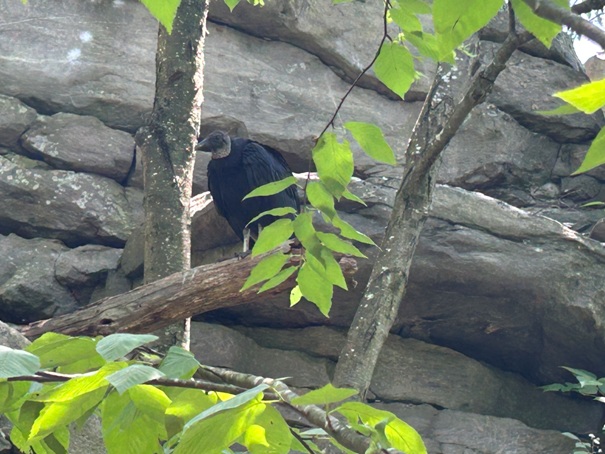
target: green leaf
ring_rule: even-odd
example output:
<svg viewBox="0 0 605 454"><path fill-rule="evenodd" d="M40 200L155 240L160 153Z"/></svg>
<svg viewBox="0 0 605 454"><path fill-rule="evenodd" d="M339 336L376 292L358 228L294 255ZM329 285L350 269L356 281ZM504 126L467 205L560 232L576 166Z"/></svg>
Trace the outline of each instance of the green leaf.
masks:
<svg viewBox="0 0 605 454"><path fill-rule="evenodd" d="M279 246L290 238L294 231L292 219L278 219L266 227L263 228L252 250L251 255L254 257L264 253L270 251Z"/></svg>
<svg viewBox="0 0 605 454"><path fill-rule="evenodd" d="M372 245L376 245L369 237L353 228L351 225L336 215L332 221L334 226L340 229L341 236L354 240L367 244Z"/></svg>
<svg viewBox="0 0 605 454"><path fill-rule="evenodd" d="M406 9L415 14L431 14L432 10L431 5L422 0L396 0L400 8Z"/></svg>
<svg viewBox="0 0 605 454"><path fill-rule="evenodd" d="M398 3L400 4L396 5L400 7L391 7L388 12L390 17L402 30L407 31L418 31L422 32L423 28L421 23L417 16L413 12L408 9L403 7L404 4Z"/></svg>
<svg viewBox="0 0 605 454"><path fill-rule="evenodd" d="M262 398L262 392L270 387L264 383L239 394L225 401L219 403L197 415L186 424L184 429L187 430L192 425L199 421L214 415L218 412L239 407L255 400L260 402Z"/></svg>
<svg viewBox="0 0 605 454"><path fill-rule="evenodd" d="M335 133L324 133L319 139L312 151L313 160L316 166L318 174L325 187L336 197L339 198L345 190L353 174L354 169L353 156L348 141L339 144Z"/></svg>
<svg viewBox="0 0 605 454"><path fill-rule="evenodd" d="M462 1L440 0L434 0L433 5L433 19L440 51L440 58L445 57L460 45L468 38L487 24L498 12L503 3L502 0L470 0Z"/></svg>
<svg viewBox="0 0 605 454"><path fill-rule="evenodd" d="M565 115L575 114L580 112L580 110L568 104L564 104L556 108L545 111L535 111L535 113L546 116L550 116Z"/></svg>
<svg viewBox="0 0 605 454"><path fill-rule="evenodd" d="M5 346L0 345L0 378L7 378L35 374L40 368L40 361L38 357L26 351L13 349Z"/></svg>
<svg viewBox="0 0 605 454"><path fill-rule="evenodd" d="M605 206L605 202L597 201L592 201L594 202L589 202L581 204L581 207L601 207Z"/></svg>
<svg viewBox="0 0 605 454"><path fill-rule="evenodd" d="M316 208L326 215L330 219L336 215L334 200L334 198L330 192L321 181L311 181L307 186L306 194L308 199L312 206ZM350 191L346 190L342 193L344 197Z"/></svg>
<svg viewBox="0 0 605 454"><path fill-rule="evenodd" d="M326 277L332 284L337 286L347 291L347 284L339 264L334 257L331 251L325 247L322 248L320 257L325 265L325 273Z"/></svg>
<svg viewBox="0 0 605 454"><path fill-rule="evenodd" d="M200 419L194 418L186 425L179 443L174 450L174 454L189 454L194 453L219 454L238 440L254 422L265 409L267 405L260 402L261 396L257 391L252 400L232 408L225 409L219 412L214 412L211 416Z"/></svg>
<svg viewBox="0 0 605 454"><path fill-rule="evenodd" d="M81 373L102 367L106 362L96 351L96 340L88 337L73 337L55 333L45 333L26 348L26 350L40 358L41 368L48 369L58 368L57 371L63 373Z"/></svg>
<svg viewBox="0 0 605 454"><path fill-rule="evenodd" d="M319 274L306 262L303 265L298 273L297 280L298 285L303 296L309 301L315 304L323 315L328 317L332 302L333 288L332 283L328 281L325 277Z"/></svg>
<svg viewBox="0 0 605 454"><path fill-rule="evenodd" d="M171 34L173 22L178 8L180 4L181 0L140 0L147 8L152 15L165 27L169 34Z"/></svg>
<svg viewBox="0 0 605 454"><path fill-rule="evenodd" d="M176 388L166 388L166 392L171 402L165 413L166 417L166 426L169 438L182 431L185 423L196 415L216 404L218 399L216 393L207 393L203 390L196 389Z"/></svg>
<svg viewBox="0 0 605 454"><path fill-rule="evenodd" d="M346 402L334 410L344 415L350 423L356 425L360 419L365 424L373 428L378 426L393 448L408 453L427 454L426 448L419 434L410 426L398 418L392 413L385 411L376 409L368 405L357 402Z"/></svg>
<svg viewBox="0 0 605 454"><path fill-rule="evenodd" d="M330 383L321 388L307 393L292 400L292 404L297 405L324 405L342 401L358 394L357 390L349 388L339 388L335 387Z"/></svg>
<svg viewBox="0 0 605 454"><path fill-rule="evenodd" d="M283 269L277 274L273 278L269 279L266 283L262 285L258 292L260 293L275 287L279 285L285 281L297 271L298 267L291 266L293 267L288 267Z"/></svg>
<svg viewBox="0 0 605 454"><path fill-rule="evenodd" d="M603 128L592 142L582 163L578 169L571 174L576 175L586 172L599 166L605 163L605 128Z"/></svg>
<svg viewBox="0 0 605 454"><path fill-rule="evenodd" d="M257 417L255 423L249 427L244 436L244 444L248 449L251 454L289 454L292 443L293 436L291 435L289 427L281 414L273 406L267 406L263 412Z"/></svg>
<svg viewBox="0 0 605 454"><path fill-rule="evenodd" d="M402 98L414 81L416 77L416 72L414 68L414 59L408 49L396 42L389 42L382 45L380 52L373 67L375 73L379 80L384 83L387 87Z"/></svg>
<svg viewBox="0 0 605 454"><path fill-rule="evenodd" d="M106 448L109 454L164 453L158 439L166 437L164 425L164 413L170 402L163 392L154 387L146 385L137 385L121 395L116 392L110 393L104 401L101 407L102 430Z"/></svg>
<svg viewBox="0 0 605 454"><path fill-rule="evenodd" d="M139 364L134 364L122 369L107 377L107 380L111 385L115 387L119 394L122 394L129 389L136 385L142 384L154 379L161 378L165 376L161 371L150 366Z"/></svg>
<svg viewBox="0 0 605 454"><path fill-rule="evenodd" d="M550 48L552 41L561 30L562 26L536 15L528 5L522 0L512 0L512 3L515 14L523 26L548 48ZM567 0L551 0L559 6L569 8L569 4Z"/></svg>
<svg viewBox="0 0 605 454"><path fill-rule="evenodd" d="M311 212L306 212L298 215L294 222L294 232L296 237L307 251L316 256L320 256L321 245L317 237L315 229L313 225L313 216Z"/></svg>
<svg viewBox="0 0 605 454"><path fill-rule="evenodd" d="M290 214L295 214L297 213L295 209L291 207L277 207L279 208L274 208L263 212L256 216L247 223L247 227L248 226L261 218L265 216L272 216L279 217L284 216Z"/></svg>
<svg viewBox="0 0 605 454"><path fill-rule="evenodd" d="M261 186L256 188L245 196L243 200L250 198L262 196L269 196L277 194L283 191L289 187L296 184L297 180L294 176L290 176L281 180L265 184Z"/></svg>
<svg viewBox="0 0 605 454"><path fill-rule="evenodd" d="M158 368L167 378L179 378L190 379L200 366L200 364L191 352L177 346L172 346Z"/></svg>
<svg viewBox="0 0 605 454"><path fill-rule="evenodd" d="M440 55L439 50L439 44L436 36L429 33L417 32L409 32L405 34L405 39L415 47L421 55L436 61L440 60L448 62L453 64L455 55L453 50L447 54L443 55Z"/></svg>
<svg viewBox="0 0 605 454"><path fill-rule="evenodd" d="M291 290L290 295L290 307L294 306L295 305L300 301L302 297L302 293L299 285L297 285Z"/></svg>
<svg viewBox="0 0 605 454"><path fill-rule="evenodd" d="M359 197L348 190L347 190L343 193L343 197L351 201L357 202L358 203L364 206L367 206L367 204Z"/></svg>
<svg viewBox="0 0 605 454"><path fill-rule="evenodd" d="M380 128L373 124L361 122L346 122L343 127L349 130L362 149L371 157L378 161L393 165L397 164L393 151L386 141Z"/></svg>
<svg viewBox="0 0 605 454"><path fill-rule="evenodd" d="M278 274L289 258L289 254L275 253L264 258L252 269L250 274L240 291L243 291L258 283L272 278Z"/></svg>
<svg viewBox="0 0 605 454"><path fill-rule="evenodd" d="M97 352L108 362L116 360L123 357L135 349L143 345L154 341L158 339L156 335L138 334L115 333L105 337L98 342L96 348Z"/></svg>
<svg viewBox="0 0 605 454"><path fill-rule="evenodd" d="M322 243L327 247L332 250L340 253L354 256L362 258L367 258L360 250L353 245L343 240L334 234L330 233L317 232L317 236Z"/></svg>
<svg viewBox="0 0 605 454"><path fill-rule="evenodd" d="M239 4L240 0L224 0L226 5L228 6L231 12L232 12L235 7Z"/></svg>
<svg viewBox="0 0 605 454"><path fill-rule="evenodd" d="M5 414L18 409L28 395L31 383L29 382L20 381L16 382L0 382L0 414Z"/></svg>
<svg viewBox="0 0 605 454"><path fill-rule="evenodd" d="M588 83L572 89L558 92L553 95L567 102L577 109L587 114L592 114L604 106L605 106L605 79Z"/></svg>

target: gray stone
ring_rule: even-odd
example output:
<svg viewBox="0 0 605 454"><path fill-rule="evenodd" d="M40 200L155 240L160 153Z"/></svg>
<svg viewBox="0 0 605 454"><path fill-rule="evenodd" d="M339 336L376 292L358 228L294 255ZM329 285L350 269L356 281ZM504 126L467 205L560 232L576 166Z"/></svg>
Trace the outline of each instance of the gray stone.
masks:
<svg viewBox="0 0 605 454"><path fill-rule="evenodd" d="M204 323L193 322L191 332L191 350L203 364L230 368L241 372L274 378L292 377L285 380L289 385L297 387L320 387L329 382L328 372L330 365L329 361L312 357L306 354L298 352L286 352L279 350L260 347L252 340L234 330L223 326Z"/></svg>
<svg viewBox="0 0 605 454"><path fill-rule="evenodd" d="M605 242L605 218L603 218L598 221L592 228L589 234L590 238L600 242Z"/></svg>
<svg viewBox="0 0 605 454"><path fill-rule="evenodd" d="M72 311L77 307L77 301L70 291L59 284L55 277L54 265L59 256L68 250L63 244L56 240L34 239L28 240L12 234L7 236L0 235L0 256L4 258L0 262L0 319L6 321L14 323L28 323L36 320L49 318L55 315Z"/></svg>
<svg viewBox="0 0 605 454"><path fill-rule="evenodd" d="M43 1L33 0L24 5L20 0L8 0L0 4L0 16L2 20L0 31L0 90L3 94L16 97L45 114L61 111L94 116L111 126L134 131L144 124L152 107L154 93L155 57L157 34L157 23L140 2L130 1L83 2L78 0Z"/></svg>
<svg viewBox="0 0 605 454"><path fill-rule="evenodd" d="M29 130L23 135L22 146L34 156L47 162L55 168L96 174L108 177L120 182L125 179L131 167L134 155L134 138L126 132L109 128L96 118L65 113L59 113L49 117L43 117L31 126Z"/></svg>
<svg viewBox="0 0 605 454"><path fill-rule="evenodd" d="M402 339L397 336L390 336L380 354L370 389L378 400L392 402L426 403L439 407L488 415L515 418L533 427L582 432L587 432L599 427L603 412L602 405L587 401L575 400L552 393L544 393L531 383L517 375L497 370L452 350L411 339ZM237 328L264 347L308 353L333 360L338 357L345 341L345 333L325 327L312 327L298 330L285 330L261 328Z"/></svg>
<svg viewBox="0 0 605 454"><path fill-rule="evenodd" d="M0 156L0 192L4 195L0 200L0 223L2 230L14 232L22 236L31 237L38 236L63 240L67 245L76 246L88 242L105 244L112 246L123 246L133 228L140 220L141 208L136 206L142 199L142 195L136 193L134 189L127 191L113 180L98 176L67 171L48 171L22 168Z"/></svg>
<svg viewBox="0 0 605 454"><path fill-rule="evenodd" d="M40 160L32 159L22 155L10 152L3 155L3 157L19 167L30 170L34 169L39 170L52 170L52 167L45 162Z"/></svg>
<svg viewBox="0 0 605 454"><path fill-rule="evenodd" d="M515 187L528 192L550 181L551 173L559 151L559 145L546 137L529 131L520 125L509 115L490 105L483 104L474 109L444 152L438 175L438 181L471 190L490 191L503 188L506 193Z"/></svg>
<svg viewBox="0 0 605 454"><path fill-rule="evenodd" d="M535 429L513 419L480 415L467 412L448 410L438 410L427 405L408 405L396 403L378 403L374 405L380 409L390 411L416 429L422 437L429 453L434 454L569 454L574 449L574 441L555 431Z"/></svg>
<svg viewBox="0 0 605 454"><path fill-rule="evenodd" d="M578 114L558 116L542 116L537 111L550 110L562 105L561 101L551 95L556 92L572 88L587 82L587 77L569 67L553 61L535 57L516 51L511 58L505 70L499 75L492 92L486 100L495 105L501 110L509 114L522 125L531 131L544 134L561 143L575 142L580 143L593 139L604 124L602 112L598 112L592 115ZM487 51L482 56L484 63L488 62L498 46L488 42L482 42L481 47Z"/></svg>
<svg viewBox="0 0 605 454"><path fill-rule="evenodd" d="M583 161L589 148L589 145L569 144L562 144L560 152L556 164L553 170L554 175L562 177L568 177L579 168ZM605 166L599 166L595 168L585 173L585 174L596 178L600 181L605 181Z"/></svg>
<svg viewBox="0 0 605 454"><path fill-rule="evenodd" d="M295 172L308 170L307 160L314 145L314 138L324 127L349 86L331 71L316 57L302 50L281 42L263 40L246 35L227 27L214 25L209 27L206 47L205 98L203 112L203 123L207 117L217 121L227 113L244 122L251 138L274 148L283 153ZM371 91L355 87L337 118L337 131L342 133L342 122L354 120L374 123L381 127L387 140L400 158L421 107L421 103L410 103L389 100ZM354 145L356 171L362 173L374 166L375 162Z"/></svg>
<svg viewBox="0 0 605 454"><path fill-rule="evenodd" d="M30 343L28 339L24 337L21 333L9 325L1 321L0 322L0 345L15 349L22 349L26 347Z"/></svg>
<svg viewBox="0 0 605 454"><path fill-rule="evenodd" d="M210 20L229 25L252 35L286 42L317 56L324 64L349 81L354 80L373 59L383 34L383 6L375 2L351 2L335 5L328 0L309 2L297 0L288 0L280 2L266 2L262 9L241 1L232 13L223 1L216 0L211 3L209 15ZM425 97L435 72L435 64L420 57L415 63L417 71L425 75L417 80L406 95L406 99L421 100ZM396 96L377 79L372 69L357 82L363 87L369 88L390 96ZM351 27L360 17L364 18L363 27ZM432 24L426 23L425 30L431 32ZM390 30L396 34L396 26Z"/></svg>
<svg viewBox="0 0 605 454"><path fill-rule="evenodd" d="M122 270L119 269L115 270L108 270L105 281L100 283L93 291L90 298L90 302L94 302L105 298L122 294L128 292L133 288L131 281L127 278Z"/></svg>
<svg viewBox="0 0 605 454"><path fill-rule="evenodd" d="M584 174L572 177L563 178L561 182L561 191L562 197L575 202L580 202L587 201L597 196L601 190L601 184L594 178Z"/></svg>
<svg viewBox="0 0 605 454"><path fill-rule="evenodd" d="M18 148L18 142L21 135L37 118L37 112L33 109L24 104L15 98L0 95L0 112L2 112L0 119L0 146L4 146L14 150Z"/></svg>

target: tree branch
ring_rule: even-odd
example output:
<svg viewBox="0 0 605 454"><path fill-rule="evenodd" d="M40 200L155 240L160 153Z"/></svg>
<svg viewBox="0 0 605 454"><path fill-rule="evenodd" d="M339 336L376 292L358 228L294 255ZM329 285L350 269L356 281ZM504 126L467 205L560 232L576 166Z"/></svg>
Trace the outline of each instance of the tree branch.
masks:
<svg viewBox="0 0 605 454"><path fill-rule="evenodd" d="M235 259L213 264L200 266L153 282L126 293L100 300L72 313L33 323L21 329L22 334L31 339L49 331L59 332L70 335L106 335L118 332L147 333L162 328L175 321L220 308L252 303L261 299L266 300L276 298L284 291L293 287L295 283L293 278L286 281L277 287L262 293L261 298L257 293L258 285L241 292L239 290L249 275L252 268L269 253L253 258ZM344 274L350 276L356 272L356 260L341 256L340 264ZM292 256L289 264L295 267L298 256ZM288 252L290 248L289 243L282 246L282 252Z"/></svg>
<svg viewBox="0 0 605 454"><path fill-rule="evenodd" d="M577 33L586 37L599 44L605 51L605 32L601 29L587 20L575 14L564 8L554 4L549 0L523 0L532 10L535 14L543 18L562 25L565 25Z"/></svg>
<svg viewBox="0 0 605 454"><path fill-rule="evenodd" d="M572 6L571 11L576 14L583 14L602 9L605 7L605 0L586 0L582 2Z"/></svg>

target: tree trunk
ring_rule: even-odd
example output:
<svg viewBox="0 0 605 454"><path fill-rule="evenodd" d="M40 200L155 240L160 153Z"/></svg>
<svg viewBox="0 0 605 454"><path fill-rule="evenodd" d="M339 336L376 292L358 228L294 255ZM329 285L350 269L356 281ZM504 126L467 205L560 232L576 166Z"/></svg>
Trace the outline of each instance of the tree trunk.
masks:
<svg viewBox="0 0 605 454"><path fill-rule="evenodd" d="M498 74L505 68L505 64L517 47L530 39L529 35L517 36L512 25L511 32L489 65L479 72L479 58L471 60L467 55L458 54L457 66L448 70L440 66L413 132L406 153L405 169L401 185L397 193L393 210L381 247L382 251L374 265L369 282L350 329L335 371L334 382L336 386L345 386L358 389L361 398L365 399L379 354L397 315L400 303L406 292L409 272L420 233L428 215L435 183L435 165L441 153L463 122L473 107L482 102L491 90ZM475 38L474 44L468 47L471 54L479 55L480 49ZM470 81L465 87L459 87L460 81Z"/></svg>
<svg viewBox="0 0 605 454"><path fill-rule="evenodd" d="M153 110L149 124L137 132L137 143L143 152L142 159L144 170L145 200L145 216L144 282L148 283L177 272L188 270L190 266L190 211L189 206L192 189L192 177L195 158L195 146L198 137L201 115L205 37L208 0L182 0L175 17L172 35L160 24L156 57L156 90ZM159 333L161 346L166 347L177 344L188 346L189 340L188 319L183 327L182 322L169 326Z"/></svg>

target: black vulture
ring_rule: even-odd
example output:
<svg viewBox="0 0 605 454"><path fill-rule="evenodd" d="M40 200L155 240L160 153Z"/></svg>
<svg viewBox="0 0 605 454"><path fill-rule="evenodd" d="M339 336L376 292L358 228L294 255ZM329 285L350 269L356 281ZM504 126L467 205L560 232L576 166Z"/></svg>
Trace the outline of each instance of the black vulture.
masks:
<svg viewBox="0 0 605 454"><path fill-rule="evenodd" d="M227 133L215 130L197 144L196 150L212 152L212 159L208 165L208 185L218 213L227 220L233 230L244 242L244 251L248 250L250 234L255 239L259 232L259 227L267 226L278 218L271 216L264 216L246 229L248 222L262 212L279 207L292 207L299 213L300 205L296 189L294 185L275 195L241 200L252 190L268 183L278 181L292 175L290 168L283 157L278 151L251 140L242 138L230 138Z"/></svg>

